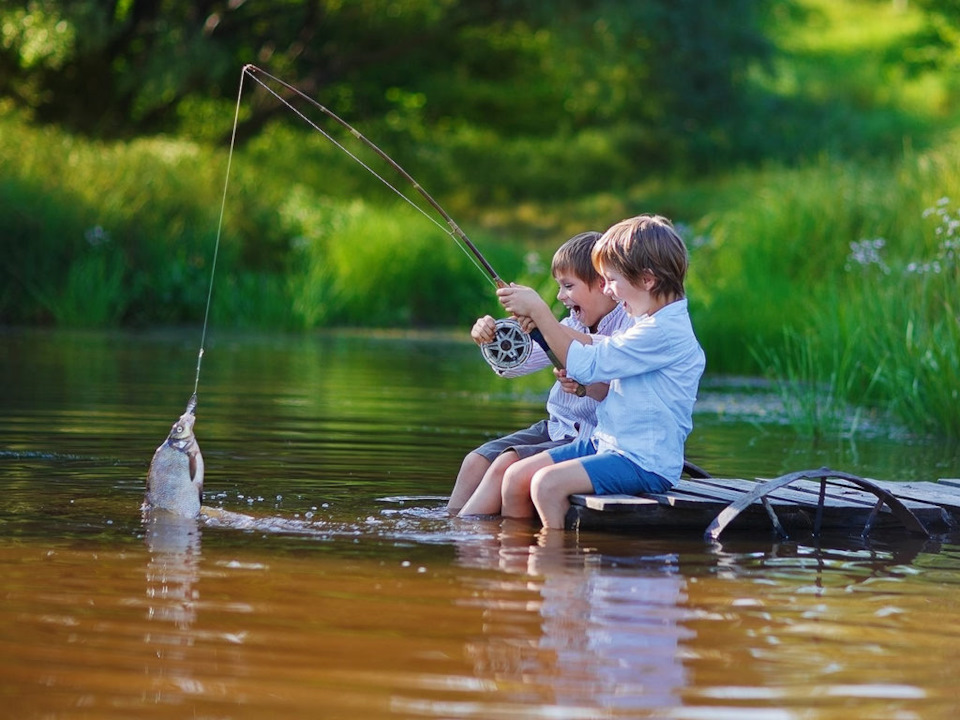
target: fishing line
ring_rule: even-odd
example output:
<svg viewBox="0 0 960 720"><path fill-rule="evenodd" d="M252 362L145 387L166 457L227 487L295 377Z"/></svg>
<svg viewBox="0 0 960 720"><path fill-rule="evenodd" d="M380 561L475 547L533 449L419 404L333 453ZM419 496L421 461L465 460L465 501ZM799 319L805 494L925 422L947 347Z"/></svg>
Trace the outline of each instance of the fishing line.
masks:
<svg viewBox="0 0 960 720"><path fill-rule="evenodd" d="M198 360L193 402L196 397L212 293L214 275L224 219L229 176L235 145L244 80L247 75L278 101L365 169L453 240L457 246L497 289L507 286L479 250L441 205L405 170L381 149L339 116L295 87L251 64L247 64L242 69L231 139L209 288ZM449 230L422 207L411 199L349 149L327 132L268 84L254 74L260 74L308 103L338 124L383 160L396 172L409 182L419 194L447 223ZM531 339L542 347L555 367L562 369L563 365L549 347L536 327L529 333L524 333L515 318L497 320L497 329L494 341L481 346L484 356L498 368L507 369L522 364L530 354ZM586 390L580 385L576 394L582 395Z"/></svg>
<svg viewBox="0 0 960 720"><path fill-rule="evenodd" d="M243 69L243 74L248 75L266 91L334 145L363 167L387 187L446 234L453 239L457 246L479 270L484 273L496 288L505 285L496 272L483 257L475 246L456 223L416 180L375 144L333 112L295 87L251 64L247 64ZM358 156L310 119L300 110L253 73L257 72L301 98L339 124L358 140L372 150L410 183L444 219L450 228L445 228L439 221L397 188Z"/></svg>
<svg viewBox="0 0 960 720"><path fill-rule="evenodd" d="M243 86L244 73L242 73L238 93L228 156L218 223L207 298L197 363L195 383L193 394L196 398L198 388L201 364L203 355L213 288L214 279L219 248L222 232L229 181L230 172L235 145Z"/></svg>

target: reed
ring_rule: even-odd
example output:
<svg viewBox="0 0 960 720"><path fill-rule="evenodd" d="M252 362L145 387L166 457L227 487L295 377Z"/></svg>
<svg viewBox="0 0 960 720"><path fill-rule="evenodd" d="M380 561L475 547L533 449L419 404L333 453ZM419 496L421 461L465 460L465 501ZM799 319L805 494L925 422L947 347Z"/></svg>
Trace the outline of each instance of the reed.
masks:
<svg viewBox="0 0 960 720"><path fill-rule="evenodd" d="M818 290L819 304L778 345L760 344L753 351L770 376L775 378L793 423L804 434L855 433L864 413L887 415L913 434L960 438L960 309L957 302L960 283L957 255L960 239L960 211L954 210L946 197L917 215L925 233L896 243L879 236L851 242L845 265L846 281Z"/></svg>
<svg viewBox="0 0 960 720"><path fill-rule="evenodd" d="M867 351L877 364L877 376L883 400L902 421L919 432L955 438L960 437L960 289L960 209L944 196L925 211L928 234L909 257L886 259L878 252L886 247L879 243L877 257L867 264L875 279L870 290L862 295L855 311L863 327L868 329Z"/></svg>
<svg viewBox="0 0 960 720"><path fill-rule="evenodd" d="M830 299L822 293L850 280L844 271L851 242L874 237L897 238L897 244L913 244L920 232L919 221L925 190L919 182L903 178L896 165L885 161L867 165L822 159L801 169L768 169L758 173L739 174L727 180L738 191L723 190L727 198L739 194L739 202L722 207L695 224L689 287L699 336L710 349L711 369L718 372L759 371L758 354L745 352L748 347L780 348L785 341L784 328L799 330L809 327L819 307ZM859 290L851 285L852 296Z"/></svg>
<svg viewBox="0 0 960 720"><path fill-rule="evenodd" d="M56 295L48 300L48 308L57 324L64 327L77 328L90 328L113 327L118 325L126 309L126 297L124 282L123 258L109 246L101 247L94 244L70 265L64 285ZM93 228L86 233L94 243L99 235L98 228ZM103 242L108 242L109 238L103 238Z"/></svg>
<svg viewBox="0 0 960 720"><path fill-rule="evenodd" d="M471 256L440 228L435 227L406 205L375 207L356 201L348 204L330 203L312 214L298 213L305 221L296 246L290 283L294 311L303 327L342 325L393 327L399 326L464 325L483 312L495 312L493 288L481 269L475 267ZM509 277L521 263L518 252L475 240L498 271Z"/></svg>

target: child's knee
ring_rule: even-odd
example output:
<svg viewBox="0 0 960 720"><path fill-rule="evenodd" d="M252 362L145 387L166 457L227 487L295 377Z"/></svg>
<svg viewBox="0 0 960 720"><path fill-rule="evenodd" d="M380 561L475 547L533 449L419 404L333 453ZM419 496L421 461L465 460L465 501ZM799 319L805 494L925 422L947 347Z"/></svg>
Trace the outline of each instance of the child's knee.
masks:
<svg viewBox="0 0 960 720"><path fill-rule="evenodd" d="M513 465L506 469L503 478L502 487L502 498L505 503L511 500L520 499L527 495L528 491L529 485L521 472Z"/></svg>
<svg viewBox="0 0 960 720"><path fill-rule="evenodd" d="M518 461L518 456L514 451L508 450L497 457L493 462L490 468L498 474L503 475L509 467Z"/></svg>
<svg viewBox="0 0 960 720"><path fill-rule="evenodd" d="M539 496L543 496L550 484L545 481L546 474L542 469L536 473L532 476L530 484L530 492L531 498L535 500Z"/></svg>

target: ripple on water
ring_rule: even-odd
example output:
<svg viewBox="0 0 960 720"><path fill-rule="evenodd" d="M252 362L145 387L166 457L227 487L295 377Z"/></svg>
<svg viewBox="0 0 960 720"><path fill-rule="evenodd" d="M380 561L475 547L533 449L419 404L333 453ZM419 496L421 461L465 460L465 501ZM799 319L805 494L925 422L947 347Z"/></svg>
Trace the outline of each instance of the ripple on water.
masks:
<svg viewBox="0 0 960 720"><path fill-rule="evenodd" d="M958 657L960 552L949 538L926 543L824 539L820 546L745 537L715 545L677 536L636 537L598 533L539 533L531 523L446 517L445 499L464 453L489 436L531 423L541 416L545 385L514 385L488 375L469 345L429 346L362 338L233 339L209 346L196 427L207 463L207 504L224 516L168 529L142 524L140 505L148 461L182 407L196 357L192 336L173 348L169 337L65 337L55 333L18 344L16 356L0 354L0 373L9 401L0 420L0 576L0 690L10 717L313 717L439 717L742 718L955 717L960 710L953 671ZM687 452L715 475L767 475L826 464L862 475L898 479L930 475L957 464L935 448L874 438L811 443L775 421L775 400L766 388L707 384Z"/></svg>

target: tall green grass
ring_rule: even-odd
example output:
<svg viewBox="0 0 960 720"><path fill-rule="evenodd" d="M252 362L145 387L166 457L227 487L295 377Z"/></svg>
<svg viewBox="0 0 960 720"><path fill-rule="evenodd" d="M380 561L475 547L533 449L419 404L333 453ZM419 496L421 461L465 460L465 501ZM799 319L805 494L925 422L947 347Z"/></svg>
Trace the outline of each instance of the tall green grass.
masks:
<svg viewBox="0 0 960 720"><path fill-rule="evenodd" d="M694 320L712 372L769 374L779 379L799 430L815 434L857 431L852 421L883 409L916 431L960 438L960 337L955 250L956 205L940 199L960 187L960 154L949 141L936 151L905 153L899 161L849 162L823 157L803 167L740 171L707 183L641 188L624 201L585 203L572 215L589 218L561 233L541 232L536 206L527 205L534 230L506 241L487 231L475 239L504 278L534 284L546 294L554 292L547 269L553 248L575 230L609 225L604 216L675 207L690 245L692 263L688 286ZM71 327L200 322L208 294L226 155L182 141L154 140L111 146L84 143L51 130L38 130L7 116L0 118L0 157L6 174L0 182L0 224L4 281L0 294L0 322L51 323ZM398 200L372 202L320 192L316 186L288 182L287 172L275 173L254 148L234 160L213 294L212 322L220 326L298 330L337 325L391 326L468 325L479 313L499 313L490 284L447 233ZM864 251L872 247L881 260L864 261ZM537 243L530 238L540 234L557 236ZM330 183L344 170L332 167ZM540 267L526 257L533 250Z"/></svg>
<svg viewBox="0 0 960 720"><path fill-rule="evenodd" d="M348 325L390 327L458 325L466 322L465 311L493 310L493 288L485 274L453 238L406 205L370 206L362 202L315 204L308 195L293 195L280 211L290 225L300 228L292 255L289 288L295 314L301 327ZM490 261L504 273L517 268L520 261L515 250L509 258L500 250L491 248Z"/></svg>
<svg viewBox="0 0 960 720"><path fill-rule="evenodd" d="M800 434L820 438L827 436L855 436L860 429L865 417L877 414L863 399L870 394L877 378L879 367L872 377L867 377L857 342L857 333L853 332L850 336L830 336L826 334L839 328L810 328L803 332L785 331L783 345L775 350L768 347L754 348L768 376L774 379L787 416Z"/></svg>
<svg viewBox="0 0 960 720"><path fill-rule="evenodd" d="M0 301L0 321L31 322L76 326L190 321L202 310L216 221L218 170L222 172L221 158L180 141L158 139L108 145L80 140L51 128L36 129L10 116L0 116L0 163L5 169L0 187L0 239L8 283Z"/></svg>
<svg viewBox="0 0 960 720"><path fill-rule="evenodd" d="M776 379L797 429L812 435L855 432L864 413L887 414L910 431L960 439L960 274L956 260L960 241L960 209L941 193L960 186L960 154L950 146L941 152L908 159L891 172L865 175L863 168L824 167L817 184L807 183L807 202L791 202L792 211L774 222L762 212L732 213L714 222L725 242L701 249L695 289L697 327L706 348L718 347L720 362L734 357L728 336L747 343L760 371ZM752 221L745 237L780 237L780 247L763 241L743 247L730 239L729 228ZM781 222L786 218L804 228L803 234L784 234ZM821 213L812 198L835 198ZM709 288L706 278L718 278L724 289ZM749 253L748 263L738 260Z"/></svg>
<svg viewBox="0 0 960 720"><path fill-rule="evenodd" d="M85 142L50 128L39 130L10 116L0 116L0 163L5 169L0 188L0 261L5 280L0 296L0 323L50 323L66 327L193 323L202 319L210 286L228 154L180 140L158 138L110 145ZM262 141L235 155L228 187L213 287L212 321L231 327L298 330L335 325L395 326L464 325L482 312L496 312L493 287L435 216L435 224L381 187L365 188L367 193L379 192L378 204L359 201L342 165L324 165L322 148L316 148L310 171L297 173L283 162L269 163L270 133ZM525 245L503 243L488 234L473 239L502 275L511 280L523 277Z"/></svg>
<svg viewBox="0 0 960 720"><path fill-rule="evenodd" d="M925 212L928 233L924 242L913 248L914 254L887 260L881 256L864 268L875 276L855 307L856 316L867 332L866 348L876 364L881 401L887 403L893 413L912 429L960 439L960 256L960 207L944 195ZM877 323L878 314L884 320Z"/></svg>

